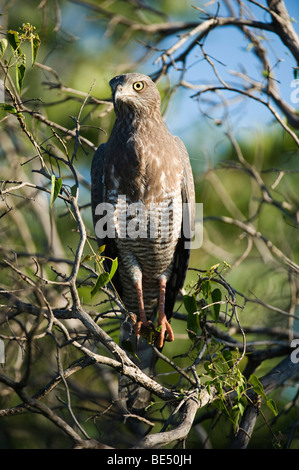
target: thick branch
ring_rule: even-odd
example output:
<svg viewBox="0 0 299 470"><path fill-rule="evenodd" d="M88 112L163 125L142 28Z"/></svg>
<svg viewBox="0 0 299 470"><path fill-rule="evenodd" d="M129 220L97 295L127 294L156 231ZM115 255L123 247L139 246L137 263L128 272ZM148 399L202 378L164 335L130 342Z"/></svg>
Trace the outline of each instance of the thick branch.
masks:
<svg viewBox="0 0 299 470"><path fill-rule="evenodd" d="M173 430L159 433L151 434L147 436L134 447L138 449L145 448L155 448L160 447L169 443L176 440L184 439L189 433L193 423L198 406L198 402L197 397L193 396L186 401L186 402L181 413L182 418L179 425L175 428Z"/></svg>
<svg viewBox="0 0 299 470"><path fill-rule="evenodd" d="M153 434L147 436L138 443L134 448L158 448L177 440L183 439L187 437L193 424L196 412L199 408L203 407L213 400L214 397L209 394L205 388L200 393L199 397L197 399L197 390L191 394L187 399L186 397L184 404L179 408L178 412L180 413L181 417L179 424L172 430Z"/></svg>
<svg viewBox="0 0 299 470"><path fill-rule="evenodd" d="M283 1L281 0L267 0L267 2L273 22L273 27L283 42L290 51L295 59L299 66L299 38L297 34L294 29L287 10Z"/></svg>
<svg viewBox="0 0 299 470"><path fill-rule="evenodd" d="M282 361L260 380L267 395L279 387L284 385L289 381L298 382L299 376L299 363L292 362L289 356ZM232 445L232 448L238 448L242 449L247 448L252 435L258 414L257 405L249 404L243 416L238 433ZM256 398L256 394L251 389L248 394L249 397Z"/></svg>

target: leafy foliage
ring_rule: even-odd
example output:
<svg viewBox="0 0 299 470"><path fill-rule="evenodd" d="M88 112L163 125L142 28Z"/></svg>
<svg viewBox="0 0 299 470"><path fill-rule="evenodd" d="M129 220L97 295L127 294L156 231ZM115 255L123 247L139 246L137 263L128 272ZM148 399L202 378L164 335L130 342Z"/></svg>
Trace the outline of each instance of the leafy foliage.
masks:
<svg viewBox="0 0 299 470"><path fill-rule="evenodd" d="M26 55L22 51L22 46L28 41L31 45L31 62L33 67L36 60L37 55L40 44L40 39L38 35L35 31L36 28L29 23L24 23L20 31L10 30L7 33L7 39L12 48L14 53L12 58L15 60L9 59L9 66L16 66L16 84L18 92L21 93L24 79L26 71ZM1 47L2 51L5 48Z"/></svg>
<svg viewBox="0 0 299 470"><path fill-rule="evenodd" d="M297 418L297 388L288 388L284 395L275 387L276 373L272 377L272 394L264 389L264 379L274 366L290 354L290 338L297 336L298 262L298 147L296 109L284 108L285 96L275 100L280 111L287 109L294 126L280 118L273 106L273 83L279 88L278 65L273 65L265 52L270 42L250 24L253 17L240 10L230 28L242 33L248 74L237 67L231 76L234 43L228 49L229 57L222 57L209 40L214 33L225 34L227 21L221 7L202 16L201 10L187 8L183 2L80 2L42 2L38 9L34 0L16 1L13 8L8 5L0 45L1 72L5 89L5 103L1 104L0 155L1 187L0 338L5 343L6 363L0 375L2 406L0 413L0 442L2 447L94 447L108 445L130 447L140 440L165 438L185 426L180 420L183 416L190 425L178 440L168 440L168 446L204 447L207 443L215 447L228 447L242 435L241 422L252 405L260 413L254 434L246 436L246 447L271 447L274 435L276 445L298 447L298 435L293 425ZM139 384L142 379L137 360L135 369L118 343L119 323L123 317L121 300L106 288L117 270L118 260L106 259L104 246L97 250L89 206L89 168L94 149L106 139L114 120L108 82L111 77L128 69L145 71L157 79L167 122L179 130L188 147L194 169L197 201L204 203L204 241L201 250L192 250L188 281L173 320L176 341L164 347L158 365L158 374L146 383L149 389L155 384L151 405L143 418L124 414L115 394L115 384L120 372ZM257 115L263 107L278 121L249 134L235 132L236 121L250 100ZM292 79L298 68L285 59ZM187 414L189 403L197 405L193 415ZM260 62L256 69L249 60L251 54ZM275 23L262 17L259 26ZM237 11L241 4L230 1Z"/></svg>

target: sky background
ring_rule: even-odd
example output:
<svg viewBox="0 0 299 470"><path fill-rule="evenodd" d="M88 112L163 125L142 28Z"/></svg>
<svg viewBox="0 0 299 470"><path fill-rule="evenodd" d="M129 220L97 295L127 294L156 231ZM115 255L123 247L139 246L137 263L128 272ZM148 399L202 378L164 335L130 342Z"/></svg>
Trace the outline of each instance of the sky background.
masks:
<svg viewBox="0 0 299 470"><path fill-rule="evenodd" d="M201 137L201 150L203 154L210 151L211 137L211 132L215 140L221 140L223 133L222 125L218 131L211 118L220 121L223 117L223 110L219 109L208 118L203 117L202 110L209 110L203 103L191 98L195 94L192 90L180 88L168 106L165 116L166 122L172 133L179 135L186 143L191 145L194 140L194 127ZM217 28L209 34L204 43L205 51L211 58L223 80L231 83L235 81L234 77L228 72L232 70L239 72L244 70L251 77L259 81L263 80L261 65L252 52L242 33L233 27ZM104 29L100 25L99 21L90 21L92 16L86 9L72 3L66 2L63 7L62 26L68 33L79 39L77 43L84 54L93 54L96 62L98 47L106 48L109 40L104 34ZM237 134L249 137L251 132L266 132L273 121L273 116L266 107L252 100L246 99L238 102L231 108L230 121L232 128ZM279 39L273 34L265 32L267 39L264 43L270 52L269 57L281 95L291 105L291 93L295 90L291 86L294 79L293 69L295 62ZM211 66L203 58L199 47L194 49L188 58L186 79L195 84L216 84L216 78ZM184 16L173 14L169 20L175 21L200 19L200 12L191 7L195 4L202 7L205 3L192 0L180 0L184 5ZM294 19L293 26L299 35L299 0L284 0L290 15ZM160 53L157 53L146 62L142 64L138 70L150 75L159 69L159 65L153 63ZM249 2L244 2L260 21L269 21L271 17L267 13ZM119 70L114 73L113 68L113 61L98 66L107 70L105 79L107 83ZM133 39L130 45L133 56L140 58L145 50ZM168 47L178 41L175 35L168 38L159 44L159 48ZM219 15L228 16L228 11L223 0L220 0L220 6ZM209 2L207 9L210 13L215 13L217 9L217 2ZM171 81L175 84L179 72L172 69L170 75ZM223 96L229 98L229 94L225 92ZM211 93L204 98L212 98ZM261 0L261 4L266 5L265 1Z"/></svg>
<svg viewBox="0 0 299 470"><path fill-rule="evenodd" d="M234 27L226 27L214 30L207 38L204 44L205 51L208 53L222 78L229 83L236 81L229 71L247 71L249 76L258 81L263 80L261 65L252 52L246 48L246 42L242 33ZM290 85L294 84L294 76L293 67L297 65L292 57L278 38L273 34L265 32L270 52L269 57L273 68L273 72L282 96L285 101L291 105L297 107L291 101L291 94L295 89ZM243 99L232 107L230 116L232 128L237 132L248 134L248 130L258 131L269 128L273 121L273 116L265 106L249 99ZM167 122L174 132L179 133L188 139L188 129L193 126L194 117L199 117L200 111L198 102L191 98L193 91L180 89L178 99L171 104L166 115ZM201 52L198 48L189 58L189 76L192 83L210 84L217 83L215 75L209 64L201 58ZM299 2L295 0L286 0L285 3L291 16L299 21ZM269 21L269 16L266 12L261 14L255 5L249 5L253 12L258 12L258 18L263 21ZM220 120L223 116L223 109L212 115ZM294 21L293 25L299 35L299 23ZM177 113L183 114L183 120L177 119ZM227 10L223 7L222 14L227 17ZM209 128L209 119L204 119L205 125ZM230 97L229 93L223 93L225 98ZM215 133L215 126L211 124ZM207 98L212 96L207 94ZM202 109L206 109L203 105Z"/></svg>
<svg viewBox="0 0 299 470"><path fill-rule="evenodd" d="M145 51L144 47L133 38L125 45L119 45L113 37L107 37L106 32L107 23L90 9L70 1L62 0L58 3L61 10L61 27L57 34L57 47L50 51L41 47L38 56L38 61L53 67L61 77L64 85L88 92L94 80L96 80L95 93L99 98L109 98L111 94L108 83L111 78L117 74L127 72L125 63L129 56L125 53L130 50L131 64L142 57ZM215 126L214 121L223 122L223 111L220 107L211 114L205 99L215 98L213 94L204 94L199 102L193 98L195 91L180 87L173 96L165 113L165 120L171 132L181 137L197 161L205 163L209 154L217 161L217 152L221 153L221 143L224 139L226 125ZM263 80L261 64L250 50L250 45L239 30L233 27L222 27L211 31L204 42L204 49L215 65L222 79L230 83L236 83L236 79L231 75L229 71L243 71L257 81ZM249 99L242 99L230 107L230 125L236 135L251 139L252 132L266 133L272 128L273 116L265 106ZM269 52L269 60L273 67L272 71L284 100L291 105L298 106L290 101L293 89L295 62L282 43L275 35L266 32L263 43ZM219 2L194 0L180 0L172 2L164 0L146 3L163 8L170 12L169 21L201 21L203 15L191 5L203 7L211 14L216 14ZM218 83L210 65L203 58L199 45L188 55L186 80L195 85L207 85ZM159 64L155 63L160 53L155 52L135 70L151 75L159 70ZM284 0L290 15L294 19L293 26L299 35L299 0ZM248 1L244 0L244 5L248 7L260 21L270 22L270 15ZM177 36L173 35L159 43L159 49L166 49L177 41ZM169 74L171 85L177 83L180 73L171 68ZM220 0L219 16L229 16L224 0ZM18 25L24 21L29 21L33 10L28 7L28 19L22 17L17 19ZM228 100L232 95L225 91L222 96ZM125 52L119 61L119 52L123 48ZM41 9L34 13L41 17ZM266 0L260 0L261 5L266 5ZM0 17L0 22L5 23L5 18ZM208 113L208 117L203 115L203 111ZM104 56L102 51L109 51ZM124 63L121 69L122 58ZM17 9L18 0L15 3Z"/></svg>

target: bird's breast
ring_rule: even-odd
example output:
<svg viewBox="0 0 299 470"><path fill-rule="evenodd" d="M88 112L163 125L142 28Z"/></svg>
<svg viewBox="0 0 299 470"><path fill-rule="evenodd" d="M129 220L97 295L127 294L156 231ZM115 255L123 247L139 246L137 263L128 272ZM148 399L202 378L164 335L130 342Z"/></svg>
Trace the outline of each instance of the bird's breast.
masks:
<svg viewBox="0 0 299 470"><path fill-rule="evenodd" d="M178 191L177 194L168 195L162 203L153 202L146 207L141 201L129 205L125 200L121 201L120 206L116 204L114 213L115 241L117 248L119 260L119 270L123 291L123 300L127 308L132 311L138 312L138 305L136 296L132 295L136 282L142 279L142 283L146 313L150 314L157 304L159 295L159 279L162 275L169 279L173 268L174 253L181 232L182 220L182 201L181 196Z"/></svg>
<svg viewBox="0 0 299 470"><path fill-rule="evenodd" d="M134 312L138 308L136 296L132 296L132 289L137 280L141 280L145 297L146 310L149 312L158 301L159 287L159 278L164 274L168 280L171 274L175 250L180 236L182 224L182 184L183 172L180 153L179 149L173 137L161 128L151 131L144 128L142 132L136 131L126 134L122 127L122 139L112 137L106 148L106 163L105 174L106 200L112 207L112 225L119 261L119 273L121 281L123 294L123 300L126 306Z"/></svg>

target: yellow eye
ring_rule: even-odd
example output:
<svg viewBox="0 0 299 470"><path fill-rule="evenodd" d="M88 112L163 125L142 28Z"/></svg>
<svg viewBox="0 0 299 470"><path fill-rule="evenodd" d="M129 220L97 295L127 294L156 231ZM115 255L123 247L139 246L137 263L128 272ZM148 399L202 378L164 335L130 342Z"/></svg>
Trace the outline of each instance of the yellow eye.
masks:
<svg viewBox="0 0 299 470"><path fill-rule="evenodd" d="M139 82L135 82L133 85L133 88L134 90L139 92L140 91L144 88L144 83L141 81L137 81Z"/></svg>

